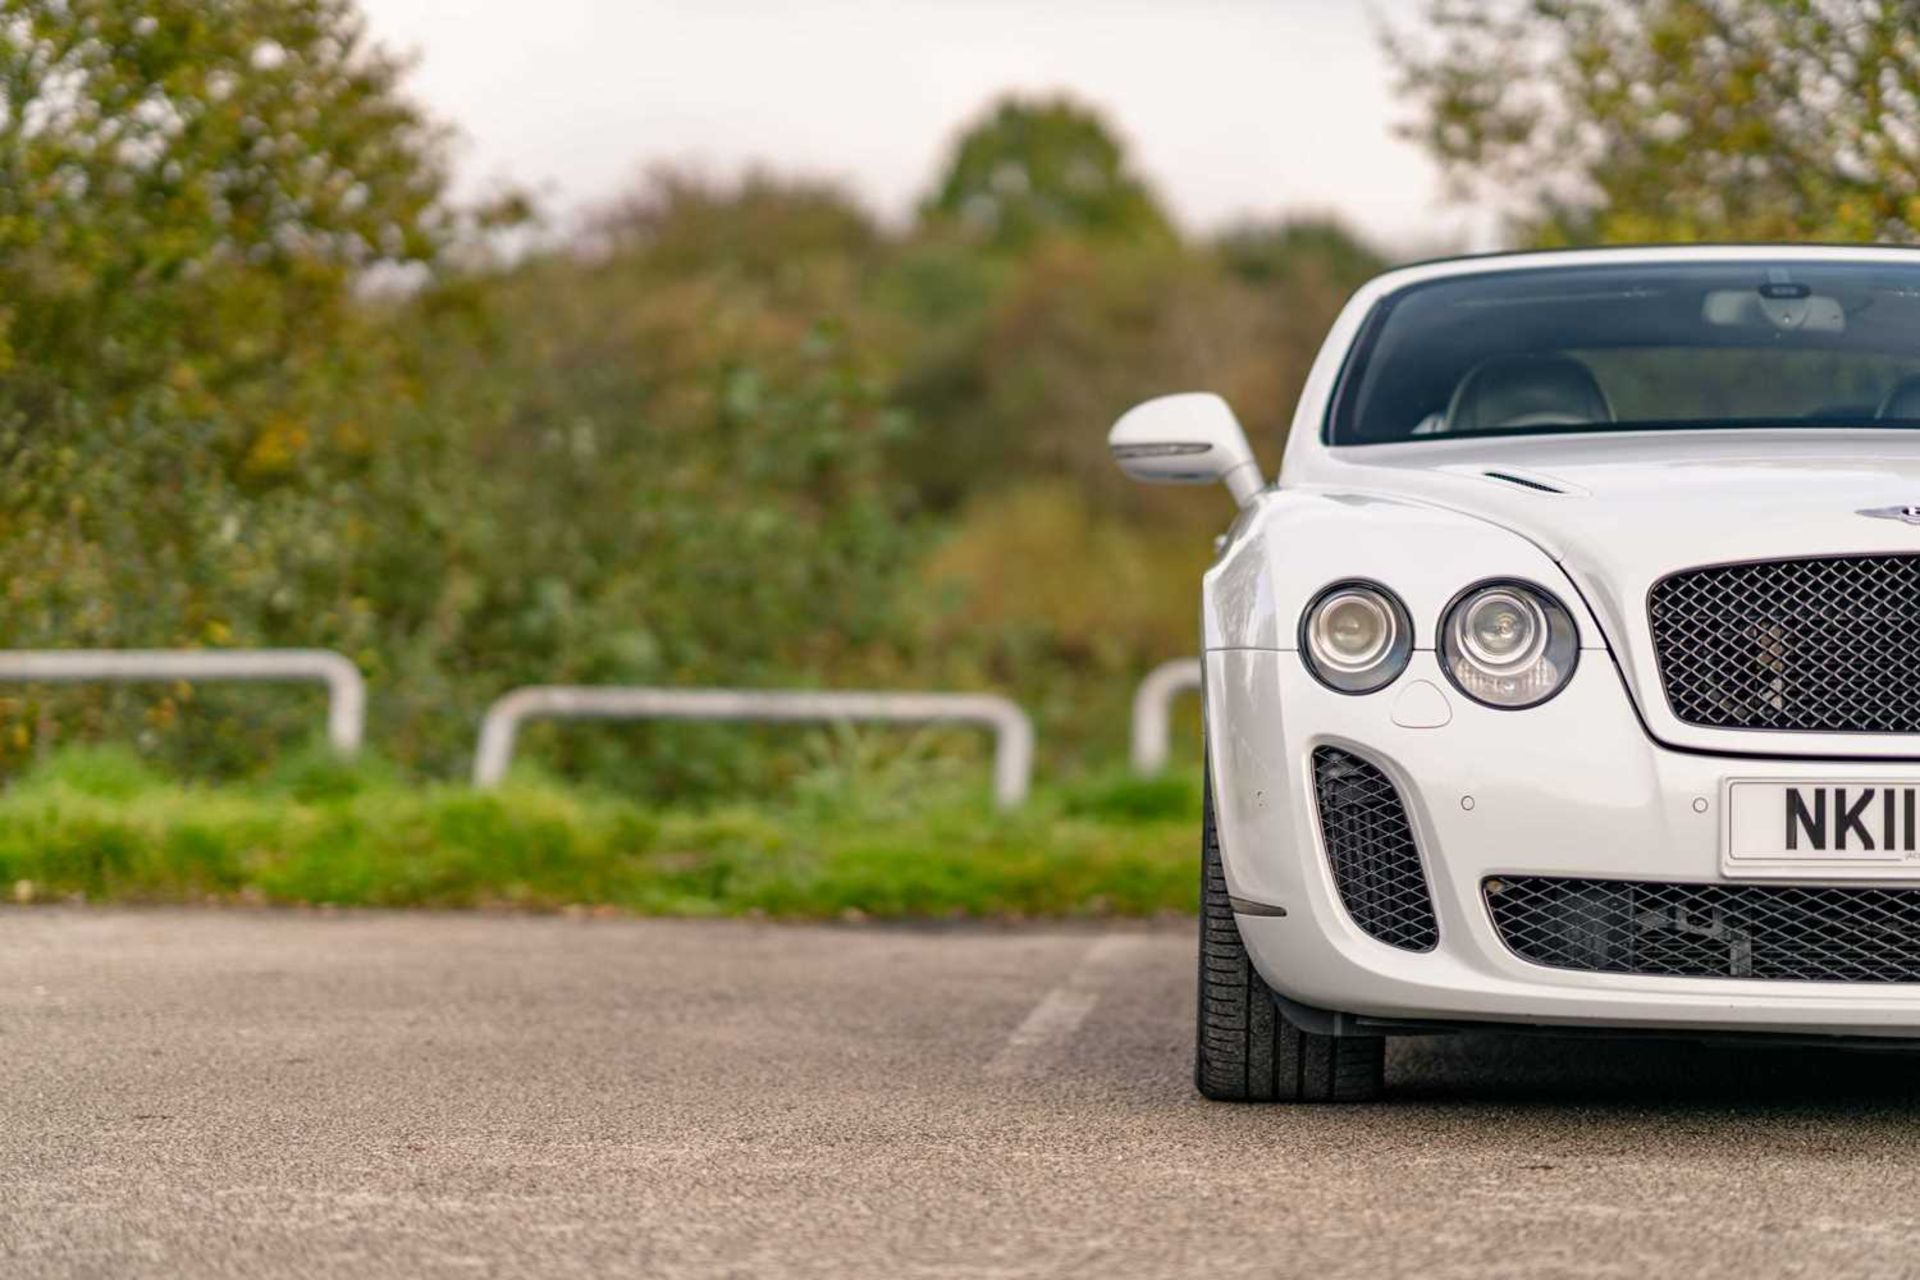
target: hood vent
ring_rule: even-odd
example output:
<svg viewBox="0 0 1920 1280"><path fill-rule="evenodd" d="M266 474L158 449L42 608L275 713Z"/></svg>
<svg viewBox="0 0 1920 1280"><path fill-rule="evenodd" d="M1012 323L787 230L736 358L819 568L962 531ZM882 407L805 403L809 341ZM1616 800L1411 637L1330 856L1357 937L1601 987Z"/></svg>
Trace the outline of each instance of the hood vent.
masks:
<svg viewBox="0 0 1920 1280"><path fill-rule="evenodd" d="M1570 490L1543 478L1526 475L1510 471L1486 470L1481 473L1487 479L1533 491L1558 495L1566 495Z"/></svg>

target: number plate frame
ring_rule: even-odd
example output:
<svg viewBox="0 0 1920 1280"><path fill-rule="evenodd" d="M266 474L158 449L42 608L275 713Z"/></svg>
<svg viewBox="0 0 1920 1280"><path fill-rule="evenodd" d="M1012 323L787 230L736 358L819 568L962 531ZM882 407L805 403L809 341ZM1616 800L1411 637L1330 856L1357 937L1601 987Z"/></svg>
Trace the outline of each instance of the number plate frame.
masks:
<svg viewBox="0 0 1920 1280"><path fill-rule="evenodd" d="M1738 878L1783 878L1899 881L1920 880L1920 847L1920 820L1920 779L1821 779L1729 778L1722 781L1720 847L1722 872ZM1790 792L1798 792L1801 804L1794 827L1797 848L1787 849ZM1894 848L1881 848L1889 829L1885 794L1893 791L1891 820ZM1858 833L1864 828L1874 848L1864 849ZM1873 793L1862 807L1861 796L1869 790ZM1817 825L1821 839L1812 838Z"/></svg>

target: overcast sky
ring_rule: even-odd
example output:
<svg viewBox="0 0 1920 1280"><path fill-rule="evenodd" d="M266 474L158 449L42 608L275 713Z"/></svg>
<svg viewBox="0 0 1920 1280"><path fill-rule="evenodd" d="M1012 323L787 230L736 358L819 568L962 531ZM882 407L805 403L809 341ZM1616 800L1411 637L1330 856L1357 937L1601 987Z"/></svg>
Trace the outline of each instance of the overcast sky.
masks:
<svg viewBox="0 0 1920 1280"><path fill-rule="evenodd" d="M843 179L889 217L903 217L930 180L952 135L999 91L1067 90L1101 108L1131 142L1137 162L1186 226L1207 230L1246 214L1337 211L1391 245L1414 248L1471 236L1468 214L1442 204L1434 171L1417 150L1391 134L1403 110L1393 99L1376 29L1417 12L1412 0L747 0L361 0L378 39L419 56L412 90L462 132L461 176L471 191L502 177L533 187L562 211L617 193L653 162L691 162L725 175L752 163Z"/></svg>

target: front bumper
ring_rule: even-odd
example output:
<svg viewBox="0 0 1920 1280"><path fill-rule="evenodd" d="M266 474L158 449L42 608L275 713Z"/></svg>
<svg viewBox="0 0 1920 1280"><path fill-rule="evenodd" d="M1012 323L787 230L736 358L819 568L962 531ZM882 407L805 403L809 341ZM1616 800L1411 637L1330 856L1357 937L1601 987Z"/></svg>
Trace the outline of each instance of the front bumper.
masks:
<svg viewBox="0 0 1920 1280"><path fill-rule="evenodd" d="M1357 698L1334 693L1311 679L1297 653L1235 648L1206 654L1206 697L1216 813L1228 886L1234 898L1285 910L1285 916L1241 914L1238 925L1255 964L1274 990L1298 1004L1380 1018L1809 1035L1920 1037L1920 984L1812 982L1615 974L1553 969L1521 960L1500 941L1480 892L1485 877L1530 875L1712 883L1725 880L1721 863L1722 783L1728 778L1915 782L1920 763L1735 758L1673 751L1649 739L1605 650L1587 650L1568 688L1542 706L1514 713L1481 707L1451 689L1430 651L1416 652L1408 671L1386 691ZM1342 907L1321 840L1309 762L1319 744L1358 752L1388 774L1400 792L1423 859L1440 934L1436 950L1413 954L1363 934ZM1395 721L1431 722L1432 700L1402 703L1416 680L1431 684L1446 702L1446 724L1416 729Z"/></svg>

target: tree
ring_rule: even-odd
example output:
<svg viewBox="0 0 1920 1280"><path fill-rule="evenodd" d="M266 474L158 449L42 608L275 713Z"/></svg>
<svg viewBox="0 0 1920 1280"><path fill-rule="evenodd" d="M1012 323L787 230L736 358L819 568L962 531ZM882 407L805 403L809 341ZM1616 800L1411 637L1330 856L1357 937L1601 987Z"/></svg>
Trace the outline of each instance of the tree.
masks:
<svg viewBox="0 0 1920 1280"><path fill-rule="evenodd" d="M592 247L605 254L644 254L652 270L689 273L713 268L773 280L807 264L824 260L865 261L873 256L882 238L870 215L852 195L830 182L786 177L762 170L750 171L734 183L719 182L695 172L667 166L651 170L643 184L601 208L593 220Z"/></svg>
<svg viewBox="0 0 1920 1280"><path fill-rule="evenodd" d="M353 651L367 633L353 575L356 530L346 478L365 467L382 442L369 425L405 395L405 375L357 290L372 269L435 264L459 228L445 199L441 134L399 90L404 65L369 44L352 0L0 0L0 580L7 584L0 645L331 643ZM32 710L0 703L0 754L24 745ZM91 716L112 694L62 695ZM171 693L147 705L149 726L166 724Z"/></svg>
<svg viewBox="0 0 1920 1280"><path fill-rule="evenodd" d="M0 296L6 303L4 347L15 375L77 386L128 388L176 374L216 388L284 356L306 336L325 337L357 274L376 264L431 261L449 235L440 134L396 88L404 65L370 45L352 0L3 0L0 4Z"/></svg>
<svg viewBox="0 0 1920 1280"><path fill-rule="evenodd" d="M1447 169L1461 193L1504 205L1521 239L1542 244L1666 240L1920 240L1920 35L1911 0L1431 0L1424 32L1395 32L1387 45L1418 118L1409 130Z"/></svg>
<svg viewBox="0 0 1920 1280"><path fill-rule="evenodd" d="M1120 142L1097 113L1066 98L1028 99L1009 97L992 106L984 119L961 135L943 178L922 206L929 221L952 223L997 248L1019 250L1046 234L1154 241L1171 240L1171 225L1145 182L1132 171Z"/></svg>
<svg viewBox="0 0 1920 1280"><path fill-rule="evenodd" d="M1244 222L1225 231L1215 242L1220 258L1236 276L1256 285L1298 286L1313 281L1349 293L1386 268L1387 259L1339 219L1320 217L1293 217L1270 223Z"/></svg>

